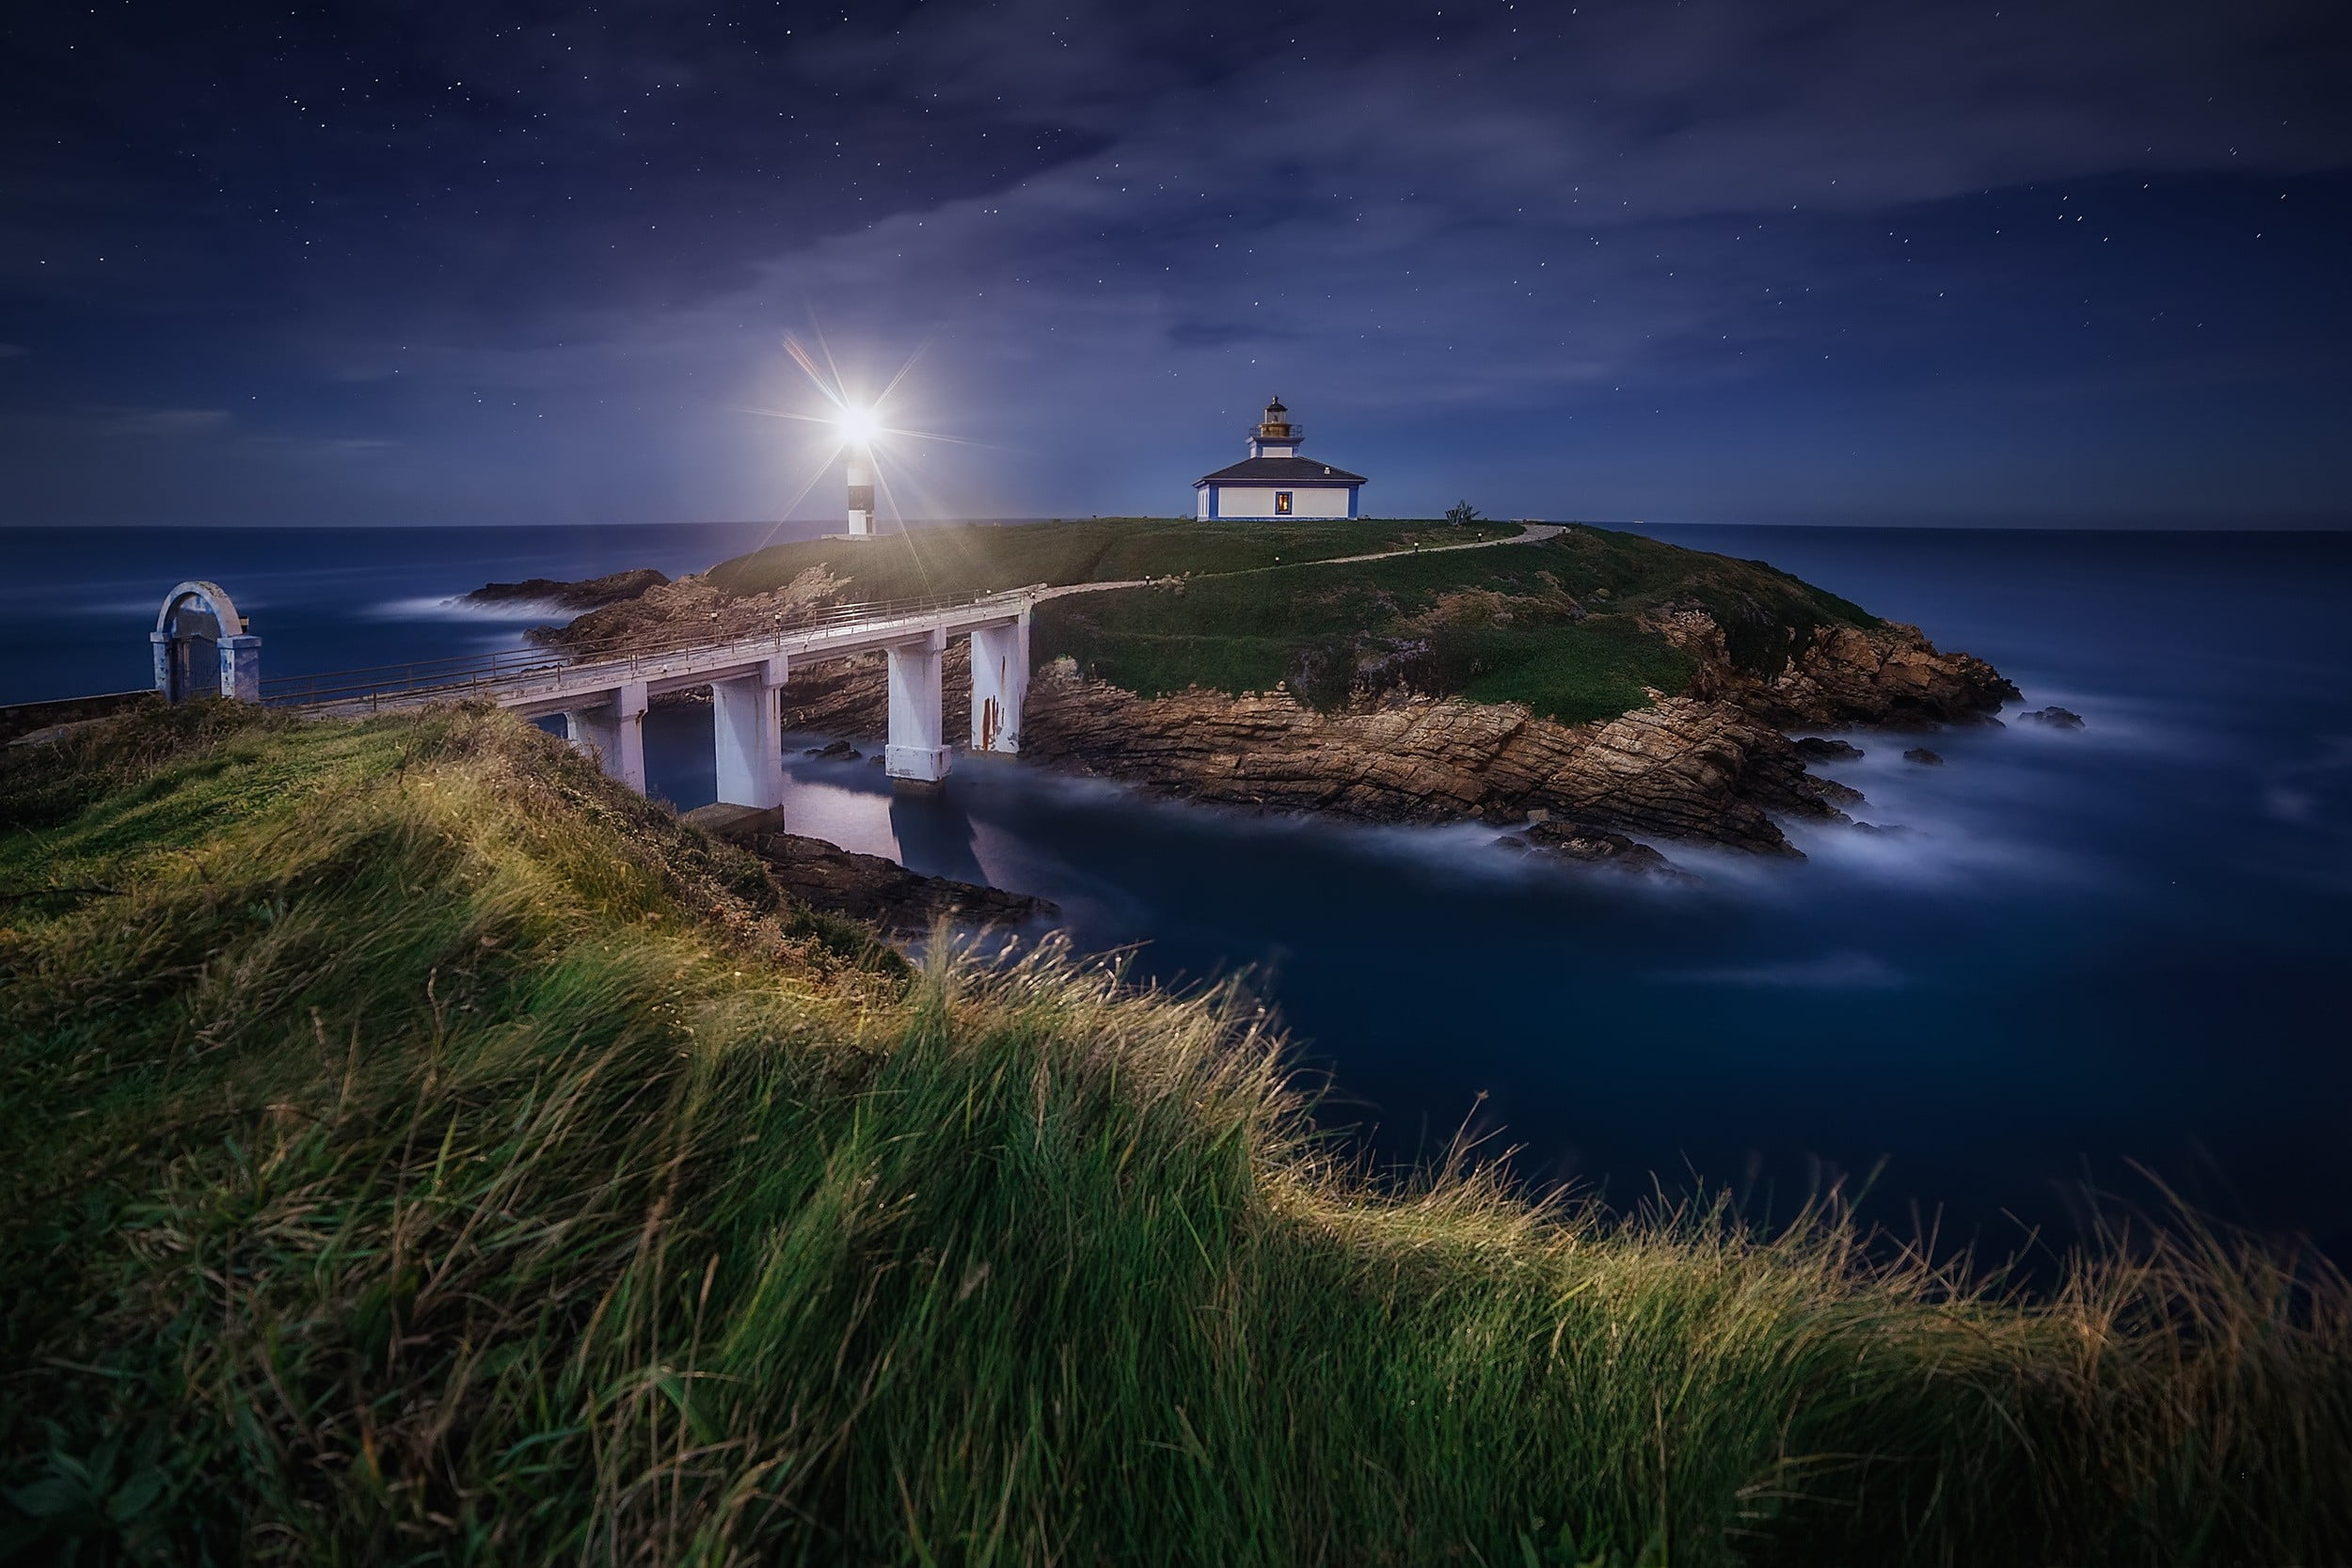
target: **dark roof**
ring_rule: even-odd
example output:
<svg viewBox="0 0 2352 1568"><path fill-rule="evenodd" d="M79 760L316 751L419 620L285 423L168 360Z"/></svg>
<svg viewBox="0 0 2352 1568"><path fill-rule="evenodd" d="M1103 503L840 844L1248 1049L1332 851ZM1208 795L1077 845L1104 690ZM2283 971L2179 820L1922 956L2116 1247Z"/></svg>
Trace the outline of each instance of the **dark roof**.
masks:
<svg viewBox="0 0 2352 1568"><path fill-rule="evenodd" d="M1213 482L1264 482L1304 483L1360 483L1369 482L1363 477L1316 461L1295 457L1254 457L1209 474L1196 482L1196 487Z"/></svg>

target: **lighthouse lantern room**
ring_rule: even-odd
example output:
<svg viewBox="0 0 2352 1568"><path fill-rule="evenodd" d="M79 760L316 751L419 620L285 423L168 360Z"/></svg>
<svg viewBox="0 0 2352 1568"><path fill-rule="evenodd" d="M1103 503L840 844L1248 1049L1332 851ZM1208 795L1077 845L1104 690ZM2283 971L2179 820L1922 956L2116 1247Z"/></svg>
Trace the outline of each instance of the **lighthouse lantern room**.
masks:
<svg viewBox="0 0 2352 1568"><path fill-rule="evenodd" d="M1359 490L1368 481L1362 476L1297 455L1304 429L1291 421L1287 408L1277 398L1270 401L1248 440L1248 456L1244 461L1204 476L1195 483L1198 518L1267 520L1295 516L1331 518L1359 516Z"/></svg>

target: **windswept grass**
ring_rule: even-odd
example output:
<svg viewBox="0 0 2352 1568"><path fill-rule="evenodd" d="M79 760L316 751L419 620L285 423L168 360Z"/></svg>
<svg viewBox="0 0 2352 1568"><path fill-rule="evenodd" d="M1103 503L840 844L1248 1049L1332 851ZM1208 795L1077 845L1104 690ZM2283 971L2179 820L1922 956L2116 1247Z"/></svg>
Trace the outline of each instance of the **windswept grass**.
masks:
<svg viewBox="0 0 2352 1568"><path fill-rule="evenodd" d="M1339 564L1284 564L1184 582L1061 598L1039 607L1033 645L1038 657L1072 657L1085 673L1146 696L1195 688L1233 692L1272 689L1279 682L1310 705L1328 708L1392 685L1491 703L1513 702L1565 723L1607 720L1649 703L1652 690L1676 696L1688 689L1698 663L1646 625L1653 612L1701 609L1722 628L1732 662L1763 676L1776 675L1819 626L1878 624L1863 610L1764 564L1680 548L1628 533L1580 526L1544 542Z"/></svg>
<svg viewBox="0 0 2352 1568"><path fill-rule="evenodd" d="M2102 1250L2042 1300L2004 1296L1920 1259L1870 1254L1834 1211L1760 1237L1715 1208L1627 1217L1524 1200L1493 1170L1454 1169L1385 1187L1327 1159L1261 1017L1237 991L1175 999L1048 951L980 966L938 945L920 972L783 903L757 867L614 789L534 731L490 713L303 726L205 707L141 718L0 766L0 1441L6 1539L31 1560L1030 1563L2324 1562L2352 1540L2352 1365L2344 1284L2193 1231Z"/></svg>
<svg viewBox="0 0 2352 1568"><path fill-rule="evenodd" d="M991 591L1026 586L1225 573L1407 547L1416 540L1447 544L1512 536L1521 531L1516 523L1486 522L1457 528L1439 521L1346 519L1249 522L1128 517L1015 525L931 528L860 541L815 540L778 545L720 563L707 575L723 591L740 595L770 592L819 566L850 583L853 597L869 600Z"/></svg>

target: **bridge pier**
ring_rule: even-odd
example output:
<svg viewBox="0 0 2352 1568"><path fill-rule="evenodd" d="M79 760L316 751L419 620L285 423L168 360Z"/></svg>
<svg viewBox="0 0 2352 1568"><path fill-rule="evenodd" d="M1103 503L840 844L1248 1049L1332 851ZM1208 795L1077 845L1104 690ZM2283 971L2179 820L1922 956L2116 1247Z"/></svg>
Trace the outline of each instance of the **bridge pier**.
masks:
<svg viewBox="0 0 2352 1568"><path fill-rule="evenodd" d="M643 720L648 704L645 682L623 683L599 705L564 710L567 737L574 746L596 757L607 774L643 795L647 787L644 743Z"/></svg>
<svg viewBox="0 0 2352 1568"><path fill-rule="evenodd" d="M885 772L895 783L918 788L933 787L945 779L949 769L949 753L945 744L943 664L946 632L936 626L916 639L888 646L888 742L885 748Z"/></svg>
<svg viewBox="0 0 2352 1568"><path fill-rule="evenodd" d="M767 659L757 673L711 684L717 800L723 803L773 811L783 805L786 782L783 767L780 691L788 677L788 659L781 653Z"/></svg>
<svg viewBox="0 0 2352 1568"><path fill-rule="evenodd" d="M975 751L1017 753L1030 663L1030 615L1025 609L1015 623L976 627L969 633L972 681L971 746Z"/></svg>
<svg viewBox="0 0 2352 1568"><path fill-rule="evenodd" d="M471 661L432 660L390 670L358 670L276 682L267 699L326 713L362 714L415 706L453 694L488 701L528 719L564 715L566 738L616 780L642 794L648 786L644 724L649 695L710 689L717 802L741 816L780 811L785 795L780 692L793 665L883 653L887 660L888 736L882 760L893 783L909 789L935 788L949 773L952 756L943 709L945 655L949 636L969 637L973 676L969 741L975 751L1018 753L1029 675L1034 587L951 601L933 599L835 607L767 634L564 660L534 650L506 650ZM156 683L176 700L204 689L215 679L225 695L262 698L256 639L216 584L190 581L167 596L152 638Z"/></svg>

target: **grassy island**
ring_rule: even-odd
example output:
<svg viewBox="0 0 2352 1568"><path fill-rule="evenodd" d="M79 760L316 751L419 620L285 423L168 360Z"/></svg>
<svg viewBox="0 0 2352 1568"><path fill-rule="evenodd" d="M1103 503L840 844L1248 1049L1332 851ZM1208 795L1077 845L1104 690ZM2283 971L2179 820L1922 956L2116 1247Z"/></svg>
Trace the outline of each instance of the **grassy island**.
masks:
<svg viewBox="0 0 2352 1568"><path fill-rule="evenodd" d="M1166 996L1047 952L992 967L941 955L912 968L858 927L795 910L757 863L612 785L546 736L492 712L325 723L202 705L122 720L0 755L0 1543L24 1561L735 1562L1359 1564L2324 1562L2352 1541L2352 1313L2342 1283L2194 1233L2086 1258L2046 1296L1997 1292L1950 1268L1867 1246L1833 1212L1761 1237L1715 1208L1627 1216L1524 1197L1492 1169L1376 1182L1332 1158L1286 1080L1279 1043L1239 993ZM1382 578L1403 614L1436 582Z"/></svg>
<svg viewBox="0 0 2352 1568"><path fill-rule="evenodd" d="M1150 586L1049 600L1037 613L1034 648L1041 660L1068 655L1088 673L1146 697L1194 687L1236 693L1285 685L1312 705L1333 706L1369 676L1484 702L1516 702L1565 722L1611 718L1646 703L1645 689L1680 695L1696 665L1644 622L1675 607L1703 609L1724 631L1733 661L1767 677L1820 625L1877 626L1862 609L1765 564L1671 546L1630 533L1580 525L1540 541L1467 551L1445 546L1518 537L1521 525L1366 521L1266 523L1104 518L1080 522L929 530L866 542L813 541L771 547L719 565L710 583L736 596L771 592L816 569L846 581L847 597L878 599L1014 587L1154 579ZM1413 552L1368 562L1344 558L1397 551Z"/></svg>

